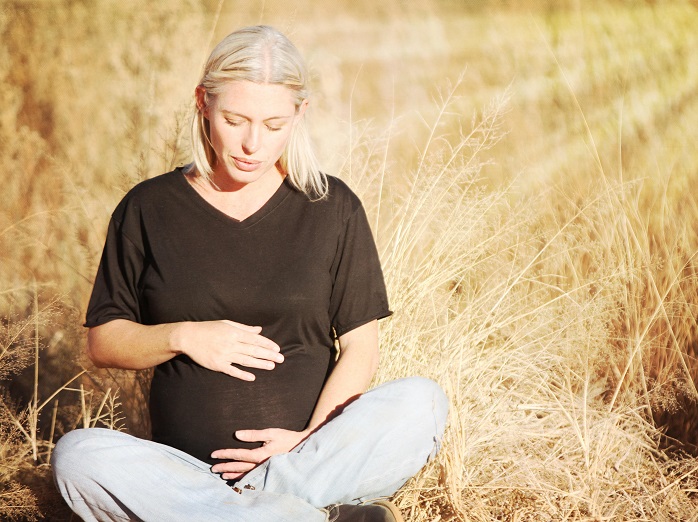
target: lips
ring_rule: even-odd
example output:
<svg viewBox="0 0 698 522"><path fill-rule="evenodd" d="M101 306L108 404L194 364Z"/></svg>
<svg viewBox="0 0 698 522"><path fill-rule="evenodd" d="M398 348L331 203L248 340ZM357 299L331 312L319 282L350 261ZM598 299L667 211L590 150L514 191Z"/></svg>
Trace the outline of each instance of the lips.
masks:
<svg viewBox="0 0 698 522"><path fill-rule="evenodd" d="M256 170L262 165L261 161L250 160L237 157L232 157L233 161L235 165L239 170L247 172L251 172Z"/></svg>

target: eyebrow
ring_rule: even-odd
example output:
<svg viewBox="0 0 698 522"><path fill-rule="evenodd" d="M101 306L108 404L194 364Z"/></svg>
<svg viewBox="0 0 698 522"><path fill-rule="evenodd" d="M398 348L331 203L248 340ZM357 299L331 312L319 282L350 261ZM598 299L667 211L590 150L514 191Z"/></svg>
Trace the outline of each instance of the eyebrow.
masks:
<svg viewBox="0 0 698 522"><path fill-rule="evenodd" d="M242 118L250 121L250 118L242 114L227 110L221 108L221 113L226 117L234 116ZM274 116L267 118L262 121L267 122L274 120L286 120L291 119L292 115L286 116Z"/></svg>

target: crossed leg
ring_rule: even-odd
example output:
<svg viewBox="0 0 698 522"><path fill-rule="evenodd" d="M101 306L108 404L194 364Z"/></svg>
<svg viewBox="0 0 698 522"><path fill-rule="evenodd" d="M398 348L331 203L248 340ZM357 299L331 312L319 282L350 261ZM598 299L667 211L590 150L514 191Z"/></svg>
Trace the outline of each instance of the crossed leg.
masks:
<svg viewBox="0 0 698 522"><path fill-rule="evenodd" d="M230 520L255 521L325 521L327 516L324 507L336 503L357 503L367 499L391 495L422 467L438 451L449 402L436 383L424 378L406 378L384 384L365 393L291 452L274 456L242 478L235 491L210 470L209 465L177 449L115 431L100 429L75 430L61 438L53 454L52 464L57 487L72 509L85 520L204 521Z"/></svg>

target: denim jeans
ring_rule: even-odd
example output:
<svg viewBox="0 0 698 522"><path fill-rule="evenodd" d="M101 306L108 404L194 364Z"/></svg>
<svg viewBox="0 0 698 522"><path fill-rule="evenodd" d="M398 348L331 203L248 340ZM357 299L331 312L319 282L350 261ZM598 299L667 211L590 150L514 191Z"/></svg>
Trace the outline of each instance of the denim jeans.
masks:
<svg viewBox="0 0 698 522"><path fill-rule="evenodd" d="M63 436L57 444L52 459L55 482L67 504L84 520L123 520L208 522L223 521L277 522L282 521L323 522L329 517L324 507L339 503L356 503L393 494L430 459L437 454L445 424L449 402L440 387L431 380L414 377L390 382L366 392L289 453L275 455L246 475L232 488L218 475L211 472L209 465L177 449L116 431L95 428L75 430Z"/></svg>

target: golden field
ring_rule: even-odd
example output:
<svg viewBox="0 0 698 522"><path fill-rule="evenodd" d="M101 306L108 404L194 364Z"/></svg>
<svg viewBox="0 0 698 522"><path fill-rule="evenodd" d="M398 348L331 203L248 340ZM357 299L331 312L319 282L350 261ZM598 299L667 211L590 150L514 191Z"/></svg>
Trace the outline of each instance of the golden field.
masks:
<svg viewBox="0 0 698 522"><path fill-rule="evenodd" d="M268 22L286 32L306 56L313 72L312 125L326 171L343 177L361 196L372 220L395 315L381 325L383 356L376 383L412 374L439 380L452 401L449 424L441 455L403 488L395 498L410 521L698 521L698 259L698 142L698 3L677 1L429 0L370 2L366 1L192 0L141 2L134 0L0 0L0 163L3 183L0 210L0 436L0 520L70 520L70 515L54 491L47 464L54 441L76 426L109 426L147 435L143 401L148 375L93 370L85 359L82 321L110 213L129 186L188 161L186 123L202 62L219 39L239 26Z"/></svg>

